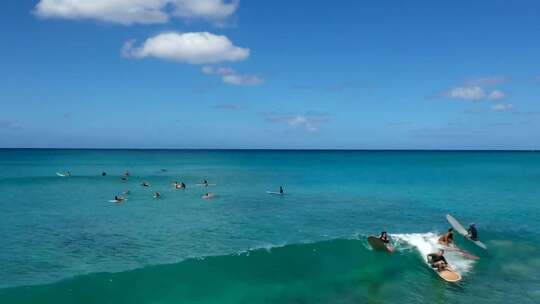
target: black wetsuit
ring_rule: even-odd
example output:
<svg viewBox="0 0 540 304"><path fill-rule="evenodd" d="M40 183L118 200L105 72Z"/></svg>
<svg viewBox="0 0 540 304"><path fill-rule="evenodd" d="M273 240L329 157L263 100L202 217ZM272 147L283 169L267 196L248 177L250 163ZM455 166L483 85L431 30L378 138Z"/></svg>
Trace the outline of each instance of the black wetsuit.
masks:
<svg viewBox="0 0 540 304"><path fill-rule="evenodd" d="M476 227L472 226L470 226L468 230L469 236L469 238L473 240L477 240L478 239L478 235Z"/></svg>
<svg viewBox="0 0 540 304"><path fill-rule="evenodd" d="M438 254L434 253L431 254L428 254L428 258L430 263L432 267L438 267L434 265L434 264L440 261L443 261L444 264L448 264L444 256L439 256Z"/></svg>
<svg viewBox="0 0 540 304"><path fill-rule="evenodd" d="M387 238L385 239L382 237L379 238L383 243L388 244L389 242L389 240Z"/></svg>

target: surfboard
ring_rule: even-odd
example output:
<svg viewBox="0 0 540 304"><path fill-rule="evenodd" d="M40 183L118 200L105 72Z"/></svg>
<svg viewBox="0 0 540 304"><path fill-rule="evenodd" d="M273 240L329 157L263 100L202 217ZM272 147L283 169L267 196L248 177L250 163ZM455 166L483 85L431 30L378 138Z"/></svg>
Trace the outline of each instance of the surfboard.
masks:
<svg viewBox="0 0 540 304"><path fill-rule="evenodd" d="M446 215L447 220L454 229L466 239L470 241L481 248L487 250L487 246L480 241L476 240L473 240L469 238L467 230L452 216L449 214Z"/></svg>
<svg viewBox="0 0 540 304"><path fill-rule="evenodd" d="M462 278L460 274L454 271L448 269L442 270L444 271L439 271L436 269L430 266L428 266L432 269L437 273L439 277L448 282L457 282L461 280Z"/></svg>
<svg viewBox="0 0 540 304"><path fill-rule="evenodd" d="M65 177L68 176L68 175L57 172L56 171L56 175L61 177Z"/></svg>
<svg viewBox="0 0 540 304"><path fill-rule="evenodd" d="M374 236L369 236L368 238L368 242L373 249L376 250L382 251L391 252L393 251L393 247L389 246L380 240L378 237Z"/></svg>
<svg viewBox="0 0 540 304"><path fill-rule="evenodd" d="M285 193L282 193L274 191L266 191L267 194L280 195L285 195Z"/></svg>
<svg viewBox="0 0 540 304"><path fill-rule="evenodd" d="M107 202L112 203L122 203L128 200L126 199L122 200L110 200Z"/></svg>

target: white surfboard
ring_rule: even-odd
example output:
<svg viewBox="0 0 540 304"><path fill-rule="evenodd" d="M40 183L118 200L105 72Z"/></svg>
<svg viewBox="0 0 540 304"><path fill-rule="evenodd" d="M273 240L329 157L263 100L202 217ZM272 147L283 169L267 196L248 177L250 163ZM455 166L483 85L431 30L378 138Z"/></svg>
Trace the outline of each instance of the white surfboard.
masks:
<svg viewBox="0 0 540 304"><path fill-rule="evenodd" d="M112 203L122 203L128 200L126 199L122 200L110 200L107 202Z"/></svg>
<svg viewBox="0 0 540 304"><path fill-rule="evenodd" d="M486 250L487 250L487 246L480 241L477 240L473 240L468 237L468 233L467 231L454 217L447 213L446 217L451 226L460 234L466 239L472 242L478 246Z"/></svg>
<svg viewBox="0 0 540 304"><path fill-rule="evenodd" d="M280 195L285 195L285 193L282 193L274 191L266 191L267 194Z"/></svg>
<svg viewBox="0 0 540 304"><path fill-rule="evenodd" d="M61 177L65 177L69 175L67 175L62 173L56 172L56 175Z"/></svg>

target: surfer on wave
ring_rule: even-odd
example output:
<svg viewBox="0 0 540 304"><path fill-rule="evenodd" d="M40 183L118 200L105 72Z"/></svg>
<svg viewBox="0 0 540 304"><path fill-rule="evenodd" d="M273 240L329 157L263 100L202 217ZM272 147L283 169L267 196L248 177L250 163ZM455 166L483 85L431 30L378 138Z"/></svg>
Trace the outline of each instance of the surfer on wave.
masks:
<svg viewBox="0 0 540 304"><path fill-rule="evenodd" d="M439 238L438 242L443 245L448 246L454 245L453 244L453 228L449 228L447 232Z"/></svg>
<svg viewBox="0 0 540 304"><path fill-rule="evenodd" d="M444 256L444 250L440 249L437 253L432 253L427 255L427 258L429 263L431 267L436 268L439 272L444 270L448 268L448 263Z"/></svg>

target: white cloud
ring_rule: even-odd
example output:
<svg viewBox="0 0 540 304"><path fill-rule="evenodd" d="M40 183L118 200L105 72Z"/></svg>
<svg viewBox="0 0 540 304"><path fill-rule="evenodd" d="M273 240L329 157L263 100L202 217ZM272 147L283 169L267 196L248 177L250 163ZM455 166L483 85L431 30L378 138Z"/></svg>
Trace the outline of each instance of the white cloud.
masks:
<svg viewBox="0 0 540 304"><path fill-rule="evenodd" d="M506 94L503 92L499 90L494 90L488 95L488 99L493 100L497 100L502 99L506 97Z"/></svg>
<svg viewBox="0 0 540 304"><path fill-rule="evenodd" d="M252 86L261 84L265 81L262 77L255 75L245 75L237 73L236 71L230 68L225 67L221 67L203 66L202 69L202 73L209 75L219 75L224 83L240 86Z"/></svg>
<svg viewBox="0 0 540 304"><path fill-rule="evenodd" d="M480 100L485 98L487 96L486 95L483 89L479 86L468 86L466 87L457 87L452 89L445 94L447 97L455 99L476 100Z"/></svg>
<svg viewBox="0 0 540 304"><path fill-rule="evenodd" d="M493 111L509 111L514 109L515 108L513 104L496 104L491 107L492 112Z"/></svg>
<svg viewBox="0 0 540 304"><path fill-rule="evenodd" d="M148 39L138 47L134 45L134 40L127 41L122 49L122 54L124 57L141 59L147 57L153 57L178 62L194 64L202 64L215 63L227 61L240 61L249 57L250 51L249 49L236 46L225 36L212 34L207 32L194 32L188 33L166 32Z"/></svg>
<svg viewBox="0 0 540 304"><path fill-rule="evenodd" d="M167 23L173 15L184 18L201 18L216 21L222 20L228 17L234 13L238 7L239 1L233 0L228 2L224 0L40 0L35 8L35 12L38 16L46 18L79 19L88 19L121 24L128 25L136 23L144 24L157 23Z"/></svg>
<svg viewBox="0 0 540 304"><path fill-rule="evenodd" d="M268 122L281 124L285 124L291 127L296 128L301 128L309 132L315 132L320 129L321 125L329 121L329 115L325 113L313 112L307 112L303 114L286 114L266 113L265 115Z"/></svg>

